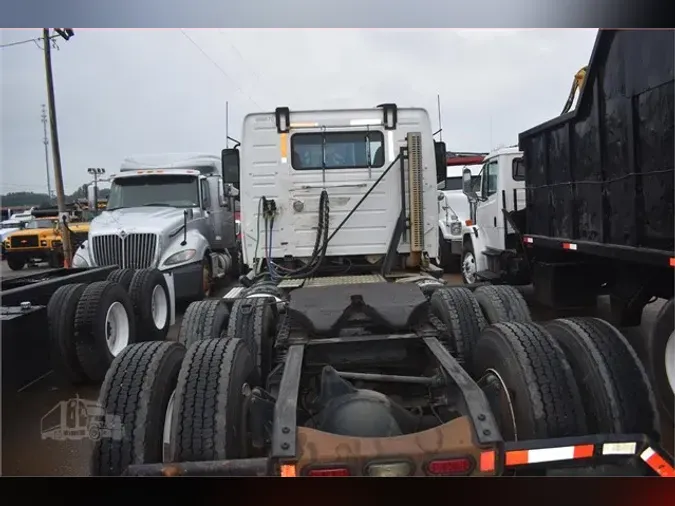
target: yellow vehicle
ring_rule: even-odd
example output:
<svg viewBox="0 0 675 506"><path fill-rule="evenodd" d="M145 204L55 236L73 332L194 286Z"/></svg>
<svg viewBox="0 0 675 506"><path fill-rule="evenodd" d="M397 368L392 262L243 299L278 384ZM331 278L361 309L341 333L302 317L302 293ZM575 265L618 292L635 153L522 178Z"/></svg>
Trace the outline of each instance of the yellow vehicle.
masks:
<svg viewBox="0 0 675 506"><path fill-rule="evenodd" d="M24 229L10 234L4 241L5 258L10 269L15 270L21 270L28 262L48 262L50 267L61 267L63 263L62 239L58 224L58 216L35 218L27 223ZM90 226L89 222L70 222L68 226L72 234L71 240L76 241L82 237L86 238Z"/></svg>

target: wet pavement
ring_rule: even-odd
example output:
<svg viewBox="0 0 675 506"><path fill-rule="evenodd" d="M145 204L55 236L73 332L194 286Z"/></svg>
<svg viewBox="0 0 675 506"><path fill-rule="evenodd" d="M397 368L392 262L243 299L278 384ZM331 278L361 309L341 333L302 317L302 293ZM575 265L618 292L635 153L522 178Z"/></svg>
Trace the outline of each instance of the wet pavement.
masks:
<svg viewBox="0 0 675 506"><path fill-rule="evenodd" d="M98 396L98 386L74 387L59 380L55 374L49 374L26 388L12 398L2 398L2 475L43 476L89 476L89 459L93 443L86 437L76 440L61 441L42 438L42 419L61 402L77 397L87 400L95 401ZM660 301L647 307L642 329L625 329L624 333L631 342L639 344L641 333L647 330L660 306ZM537 307L531 289L525 288L524 295L532 305L533 317L537 320L547 319L558 316ZM608 302L601 297L595 316L606 317L608 312ZM461 284L461 278L457 275L445 275L446 280L452 284ZM177 323L171 329L169 339L176 339L181 318L177 318ZM667 446L672 450L673 440L671 427L665 436ZM218 291L218 296L222 296L227 289L223 288ZM3 277L6 270L3 265Z"/></svg>

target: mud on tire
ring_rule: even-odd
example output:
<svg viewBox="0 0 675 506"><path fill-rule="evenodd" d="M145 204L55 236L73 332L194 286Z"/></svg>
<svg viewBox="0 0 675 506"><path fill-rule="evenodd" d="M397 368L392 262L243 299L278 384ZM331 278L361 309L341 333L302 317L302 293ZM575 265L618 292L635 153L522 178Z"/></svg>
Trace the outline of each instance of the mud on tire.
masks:
<svg viewBox="0 0 675 506"><path fill-rule="evenodd" d="M163 431L168 403L176 384L182 360L185 354L185 348L178 343L162 342L147 342L129 346L115 359L103 382L99 397L99 403L108 415L113 415L113 421L120 421L123 427L122 438L101 438L94 446L90 465L91 475L96 476L120 476L129 465L138 464L161 463L163 459Z"/></svg>
<svg viewBox="0 0 675 506"><path fill-rule="evenodd" d="M432 314L441 320L447 329L450 337L450 351L469 371L472 363L471 359L476 341L487 324L478 303L470 290L462 287L443 287L435 290L430 300Z"/></svg>
<svg viewBox="0 0 675 506"><path fill-rule="evenodd" d="M247 457L247 446L242 418L244 406L243 385L257 386L259 382L253 358L244 342L239 339L211 339L197 342L189 349L181 367L177 385L171 427L170 461L201 461L242 458Z"/></svg>
<svg viewBox="0 0 675 506"><path fill-rule="evenodd" d="M85 289L77 305L74 322L76 351L78 359L86 376L92 381L97 382L102 380L115 357L124 347L135 342L136 334L132 304L128 294L119 284L107 281L90 283Z"/></svg>
<svg viewBox="0 0 675 506"><path fill-rule="evenodd" d="M216 339L224 336L226 332L230 313L226 304L220 299L208 299L206 300L192 302L185 311L182 321L178 337L178 341L188 349L195 342L206 339Z"/></svg>
<svg viewBox="0 0 675 506"><path fill-rule="evenodd" d="M505 441L551 438L584 435L587 429L581 397L570 366L562 350L551 335L542 326L532 323L519 323L511 322L492 325L485 329L476 345L473 366L479 386L484 379L503 380L512 402L513 418L509 409L502 409L500 428ZM515 432L512 426L515 418Z"/></svg>
<svg viewBox="0 0 675 506"><path fill-rule="evenodd" d="M643 433L658 439L659 433L659 424L655 398L646 373L636 353L622 334L609 323L597 318L579 317L577 318L559 319L546 323L545 327L564 351L580 390L587 418L588 429L592 433L616 433L620 434Z"/></svg>
<svg viewBox="0 0 675 506"><path fill-rule="evenodd" d="M131 298L136 319L138 341L160 341L165 340L170 327L171 317L170 298L167 283L162 273L156 269L143 269L135 272L128 290Z"/></svg>
<svg viewBox="0 0 675 506"><path fill-rule="evenodd" d="M78 304L87 286L83 283L65 285L58 288L51 297L47 306L48 322L50 337L50 350L52 364L56 372L73 384L85 383L89 379L83 370L77 355L75 340L75 328L74 321Z"/></svg>
<svg viewBox="0 0 675 506"><path fill-rule="evenodd" d="M532 321L531 314L526 301L522 295L516 288L506 285L485 285L478 288L473 292L487 320L490 324L513 321L526 323Z"/></svg>

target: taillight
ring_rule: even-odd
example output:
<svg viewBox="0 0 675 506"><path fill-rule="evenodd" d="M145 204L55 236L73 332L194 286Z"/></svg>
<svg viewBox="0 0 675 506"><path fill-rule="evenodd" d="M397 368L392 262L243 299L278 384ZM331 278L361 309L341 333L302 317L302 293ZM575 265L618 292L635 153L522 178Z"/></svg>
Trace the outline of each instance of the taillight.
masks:
<svg viewBox="0 0 675 506"><path fill-rule="evenodd" d="M307 476L312 477L344 477L352 475L347 467L332 467L330 468L317 468L311 469L307 472Z"/></svg>
<svg viewBox="0 0 675 506"><path fill-rule="evenodd" d="M466 457L460 458L433 460L426 465L427 474L440 476L457 475L464 475L469 473L473 467L473 463L471 459Z"/></svg>

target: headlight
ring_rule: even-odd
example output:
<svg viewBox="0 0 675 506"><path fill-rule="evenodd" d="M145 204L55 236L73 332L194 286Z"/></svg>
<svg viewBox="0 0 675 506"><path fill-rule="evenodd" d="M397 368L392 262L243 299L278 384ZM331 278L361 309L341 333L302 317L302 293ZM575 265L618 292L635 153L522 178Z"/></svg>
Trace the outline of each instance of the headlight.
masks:
<svg viewBox="0 0 675 506"><path fill-rule="evenodd" d="M77 268L85 268L89 267L89 265L87 261L84 257L81 256L76 254L73 258L72 263L72 267Z"/></svg>
<svg viewBox="0 0 675 506"><path fill-rule="evenodd" d="M450 228L452 236L453 235L460 235L462 231L462 226L460 222L452 222Z"/></svg>
<svg viewBox="0 0 675 506"><path fill-rule="evenodd" d="M192 259L196 254L196 250L192 249L187 249L174 254L169 257L164 263L164 265L172 265L181 263L186 262Z"/></svg>

